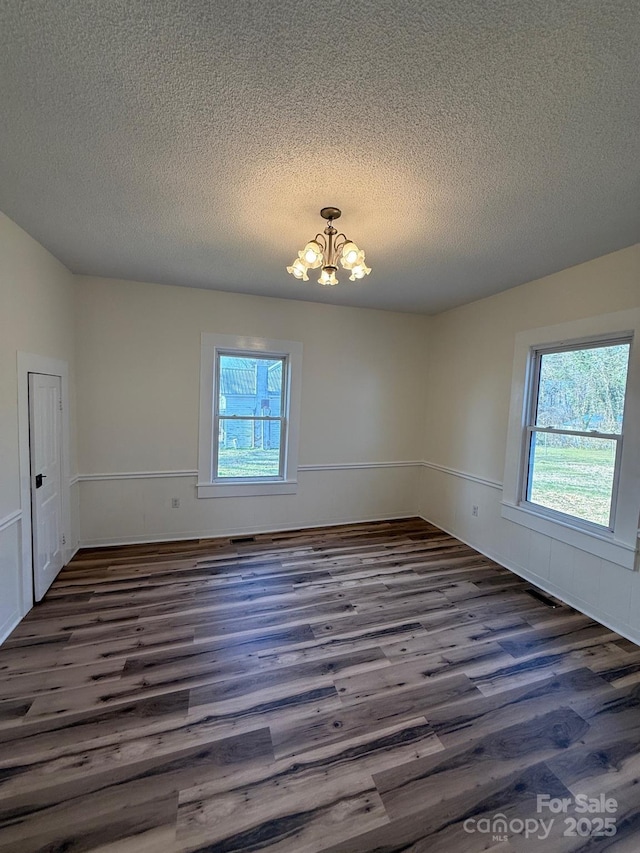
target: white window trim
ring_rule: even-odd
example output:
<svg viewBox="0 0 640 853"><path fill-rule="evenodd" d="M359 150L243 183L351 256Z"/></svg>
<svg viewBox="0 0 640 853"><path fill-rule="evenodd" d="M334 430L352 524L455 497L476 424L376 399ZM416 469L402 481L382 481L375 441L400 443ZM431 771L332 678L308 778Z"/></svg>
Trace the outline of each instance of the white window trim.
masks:
<svg viewBox="0 0 640 853"><path fill-rule="evenodd" d="M640 332L640 308L524 331L516 335L501 517L629 569L636 568L640 503L640 347L637 342ZM574 524L570 516L554 517L548 510L538 511L536 505L522 502L525 467L524 456L526 444L525 438L532 364L531 350L619 338L632 338L627 385L624 430L616 510L613 529L590 527L577 519Z"/></svg>
<svg viewBox="0 0 640 853"><path fill-rule="evenodd" d="M614 532L619 490L619 479L621 467L621 452L624 445L622 433L601 433L595 430L586 431L536 427L535 421L540 385L540 375L542 359L545 355L618 345L631 345L633 337L627 336L618 338L608 335L603 338L573 341L562 346L537 346L530 349L529 383L526 390L525 417L525 428L523 438L520 506L529 510L557 521L568 523L598 534L605 534ZM540 434L549 433L564 435L571 434L591 438L597 438L614 442L616 447L613 478L608 523L604 525L567 514L530 500L527 495L530 476L530 452L534 433Z"/></svg>
<svg viewBox="0 0 640 853"><path fill-rule="evenodd" d="M199 498L256 496L284 494L294 494L297 490L297 476L303 347L300 342L274 340L254 337L203 333L201 339L199 446L197 494ZM257 478L252 480L222 482L213 480L214 424L213 416L215 367L219 353L226 354L236 351L242 353L253 352L260 356L268 355L288 358L287 419L287 430L284 465L284 477L280 479Z"/></svg>

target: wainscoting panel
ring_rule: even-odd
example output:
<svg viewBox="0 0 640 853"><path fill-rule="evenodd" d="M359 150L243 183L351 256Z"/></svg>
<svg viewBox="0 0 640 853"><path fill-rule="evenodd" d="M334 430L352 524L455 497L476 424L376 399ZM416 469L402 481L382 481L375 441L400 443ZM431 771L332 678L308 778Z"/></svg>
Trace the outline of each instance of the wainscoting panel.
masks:
<svg viewBox="0 0 640 853"><path fill-rule="evenodd" d="M0 520L0 644L15 627L22 616L21 599L21 579L22 573L21 560L21 520L22 516L21 511L17 511Z"/></svg>
<svg viewBox="0 0 640 853"><path fill-rule="evenodd" d="M298 491L295 495L197 499L195 472L138 472L79 476L81 546L92 546L232 535L415 516L421 462L383 462L364 465L299 466ZM178 499L179 507L172 507L172 499Z"/></svg>

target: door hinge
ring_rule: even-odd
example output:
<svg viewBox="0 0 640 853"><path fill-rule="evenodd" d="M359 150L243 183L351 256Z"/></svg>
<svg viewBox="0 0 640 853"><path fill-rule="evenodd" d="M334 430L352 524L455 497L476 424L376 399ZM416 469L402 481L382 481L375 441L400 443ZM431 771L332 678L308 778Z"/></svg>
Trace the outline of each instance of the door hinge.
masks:
<svg viewBox="0 0 640 853"><path fill-rule="evenodd" d="M59 411L62 412L63 410L63 406L61 398L59 401Z"/></svg>
<svg viewBox="0 0 640 853"><path fill-rule="evenodd" d="M62 538L62 545L66 545L66 537L63 533Z"/></svg>

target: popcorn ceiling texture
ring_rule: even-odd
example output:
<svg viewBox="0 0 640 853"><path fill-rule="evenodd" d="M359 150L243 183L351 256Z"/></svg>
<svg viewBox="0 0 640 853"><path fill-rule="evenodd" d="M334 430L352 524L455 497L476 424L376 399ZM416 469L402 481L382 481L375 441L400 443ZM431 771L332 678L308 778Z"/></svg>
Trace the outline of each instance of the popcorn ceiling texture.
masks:
<svg viewBox="0 0 640 853"><path fill-rule="evenodd" d="M0 207L75 272L325 302L431 313L487 295L637 242L640 232L640 5L637 0L313 0L54 0L4 0L0 5ZM354 284L343 273L337 289L296 281L284 271L299 248L321 228L320 207L342 206L344 231L366 249L372 275Z"/></svg>

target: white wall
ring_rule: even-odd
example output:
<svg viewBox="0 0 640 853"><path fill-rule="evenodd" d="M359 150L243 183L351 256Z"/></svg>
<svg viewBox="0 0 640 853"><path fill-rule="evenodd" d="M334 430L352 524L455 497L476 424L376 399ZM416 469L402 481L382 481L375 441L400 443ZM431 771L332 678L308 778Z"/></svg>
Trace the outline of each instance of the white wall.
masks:
<svg viewBox="0 0 640 853"><path fill-rule="evenodd" d="M640 245L432 318L166 286L72 276L49 253L5 217L0 219L0 641L20 616L20 496L18 462L16 351L23 351L68 361L78 403L78 467L72 438L72 469L82 476L74 489L74 542L80 528L83 545L226 534L420 514L590 614L640 642L640 575L501 518L500 512L515 335L522 330L637 308L640 303ZM302 341L304 348L299 494L264 498L196 499L200 332L217 332ZM171 497L180 497L180 509L171 509ZM481 509L478 519L470 514L474 503ZM427 466L410 464L424 458Z"/></svg>
<svg viewBox="0 0 640 853"><path fill-rule="evenodd" d="M90 544L215 535L415 514L419 467L394 464L421 460L424 389L422 374L426 361L428 318L416 316L168 286L92 278L78 278L78 404L82 542ZM203 331L301 341L304 346L298 494L291 496L197 499L195 493L198 435L200 336ZM310 465L338 466L329 470L308 470ZM180 509L171 509L171 497L180 497ZM349 468L356 464L372 467Z"/></svg>
<svg viewBox="0 0 640 853"><path fill-rule="evenodd" d="M426 380L425 460L432 466L422 470L419 503L421 515L582 610L640 642L640 575L559 541L501 518L502 481L505 458L515 337L519 331L620 311L630 311L640 306L640 245L635 246L434 317L430 338L430 367ZM477 519L470 512L474 504L480 508Z"/></svg>
<svg viewBox="0 0 640 853"><path fill-rule="evenodd" d="M19 455L18 450L17 351L68 361L73 378L74 354L74 285L70 272L40 245L4 215L0 215L0 641L9 633L23 614L21 581L22 573L20 540L23 514L31 509L20 505ZM72 467L75 463L74 439L72 435ZM77 537L77 525L72 531L73 542Z"/></svg>

